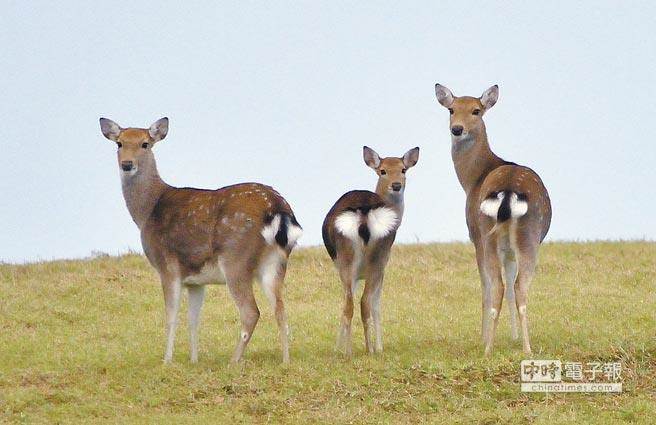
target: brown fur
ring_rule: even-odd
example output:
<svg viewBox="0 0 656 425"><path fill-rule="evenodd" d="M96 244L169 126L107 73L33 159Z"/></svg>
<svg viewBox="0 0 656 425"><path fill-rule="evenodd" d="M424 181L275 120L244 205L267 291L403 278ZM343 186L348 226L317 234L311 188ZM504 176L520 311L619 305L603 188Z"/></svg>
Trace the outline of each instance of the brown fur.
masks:
<svg viewBox="0 0 656 425"><path fill-rule="evenodd" d="M364 147L364 159L366 164L375 170L378 176L376 192L359 190L346 193L332 207L325 218L322 229L324 244L338 271L344 292L341 323L337 344L339 349L342 345L347 355L352 353L351 336L351 325L353 314L353 299L358 280L366 280L361 302L361 314L364 330L366 348L368 353L381 352L383 348L380 302L382 291L384 272L397 231L402 219L404 207L403 196L406 181L405 171L417 163L419 148L408 151L402 158L391 157L382 159L371 149ZM397 217L397 225L385 236L375 240L368 240L361 236L355 241L345 236L336 229L336 221L340 214L351 211L366 216L370 211L384 207L394 210ZM401 185L401 191L394 191L394 186ZM376 337L375 346L372 337L372 327Z"/></svg>
<svg viewBox="0 0 656 425"><path fill-rule="evenodd" d="M215 190L206 190L168 187L161 195L142 231L144 248L149 259L158 269L166 266L168 258L174 257L180 268L180 278L184 279L198 272L206 264L215 263L219 254L234 256L238 262L245 262L245 267L254 269L266 245L261 235L265 222L265 218L281 212L293 215L291 209L285 200L270 187L255 183L244 183Z"/></svg>
<svg viewBox="0 0 656 425"><path fill-rule="evenodd" d="M452 156L458 178L467 195L466 206L466 219L470 237L475 246L483 293L482 312L482 332L486 355L491 352L504 292L504 276L506 281L506 293L513 323L513 336L515 336L515 316L518 308L522 332L524 351L530 353L527 316L528 290L537 259L538 246L548 232L551 219L551 206L548 193L539 176L529 168L505 161L493 153L489 147L486 130L482 117L496 102L499 89L494 85L479 98L466 96L456 97L445 87L436 84L436 94L441 104L451 110L450 127L463 126L463 134L452 138ZM483 214L480 210L481 203L490 195L503 190L525 195L528 208L527 214L495 226L496 220Z"/></svg>
<svg viewBox="0 0 656 425"><path fill-rule="evenodd" d="M143 248L148 260L159 273L164 291L168 333L166 361L171 361L181 287L187 286L190 299L190 330L192 341L192 362L197 360L197 327L204 294L204 284L226 282L240 313L242 332L232 361L239 361L257 323L259 312L253 295L252 282L254 278L267 281L262 283L274 307L279 326L284 361L288 361L287 327L282 299L282 289L287 259L295 244L266 243L262 232L279 215L281 232L287 226L298 225L290 207L283 197L270 187L256 183L244 183L213 190L173 187L163 182L158 174L151 146L166 136L168 121L159 121L149 129L122 129L109 120L100 119L104 135L119 144L118 155L119 168L129 163L135 168L129 171L121 170L123 191L129 212L140 229ZM192 304L198 306L192 312ZM265 274L272 269L274 273Z"/></svg>

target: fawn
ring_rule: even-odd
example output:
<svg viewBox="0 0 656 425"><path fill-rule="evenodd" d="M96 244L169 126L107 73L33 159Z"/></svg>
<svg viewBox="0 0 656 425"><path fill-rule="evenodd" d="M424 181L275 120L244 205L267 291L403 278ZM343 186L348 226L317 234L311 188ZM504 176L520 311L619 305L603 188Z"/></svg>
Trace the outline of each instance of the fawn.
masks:
<svg viewBox="0 0 656 425"><path fill-rule="evenodd" d="M256 183L242 183L215 190L173 187L165 183L158 174L152 147L167 136L169 119L163 117L148 128L122 128L110 119L100 118L100 124L103 136L116 143L123 193L129 212L140 230L143 249L149 262L158 272L164 293L167 341L164 362L171 363L182 287L187 287L189 302L188 315L192 363L198 361L198 329L206 284L226 283L239 311L241 323L241 333L231 361L236 363L240 360L251 337L260 315L253 292L252 281L257 279L273 306L279 330L283 362L289 362L288 330L282 294L287 260L302 231L290 206L282 196L270 187Z"/></svg>
<svg viewBox="0 0 656 425"><path fill-rule="evenodd" d="M352 191L343 195L329 211L323 223L322 234L325 246L338 271L344 289L344 302L342 312L341 325L337 341L337 349L343 347L347 356L352 354L351 335L351 323L353 315L353 297L357 289L358 280L365 279L365 286L361 301L361 315L363 323L366 349L369 353L382 352L383 347L380 303L385 269L398 227L401 223L404 209L404 194L406 179L406 171L418 163L419 147L412 148L400 158L394 157L382 158L373 150L365 146L363 150L364 162L378 174L378 180L375 193L363 190ZM374 329L376 341L374 346L371 335L372 325Z"/></svg>
<svg viewBox="0 0 656 425"><path fill-rule="evenodd" d="M457 176L466 194L466 220L470 238L475 246L476 256L482 287L482 336L486 355L491 354L503 298L505 277L505 293L510 313L513 340L518 338L517 311L521 327L524 353L530 354L527 307L529 286L535 270L539 246L549 230L552 212L548 193L537 173L527 167L503 160L492 152L489 146L483 116L498 100L498 86L494 85L484 92L480 98L466 96L455 97L448 88L436 83L435 89L438 102L450 111L451 152Z"/></svg>

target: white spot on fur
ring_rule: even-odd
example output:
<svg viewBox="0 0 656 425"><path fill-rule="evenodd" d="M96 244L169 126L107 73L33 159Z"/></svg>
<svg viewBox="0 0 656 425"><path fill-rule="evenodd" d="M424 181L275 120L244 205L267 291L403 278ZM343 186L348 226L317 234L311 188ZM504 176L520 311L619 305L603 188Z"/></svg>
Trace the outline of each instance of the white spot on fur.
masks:
<svg viewBox="0 0 656 425"><path fill-rule="evenodd" d="M352 211L345 211L337 216L335 220L335 226L336 230L349 239L356 242L359 238L358 230L360 223L361 216L359 213Z"/></svg>
<svg viewBox="0 0 656 425"><path fill-rule="evenodd" d="M386 207L383 207L370 210L367 216L367 222L371 239L375 240L386 237L389 233L393 231L398 222L397 214L390 208Z"/></svg>
<svg viewBox="0 0 656 425"><path fill-rule="evenodd" d="M488 198L483 201L480 206L480 211L485 215L497 219L498 211L505 196L505 192L499 192L496 198ZM511 213L511 218L518 218L526 214L528 210L528 203L523 200L519 200L517 193L512 192L510 196L510 201L509 205Z"/></svg>
<svg viewBox="0 0 656 425"><path fill-rule="evenodd" d="M261 233L267 243L271 244L275 244L275 236L278 231L280 226L281 218L280 214L276 214L273 219L271 223L262 229Z"/></svg>
<svg viewBox="0 0 656 425"><path fill-rule="evenodd" d="M519 200L517 194L513 192L511 195L510 205L511 215L512 218L517 218L522 216L526 214L528 210L528 203L524 200Z"/></svg>
<svg viewBox="0 0 656 425"><path fill-rule="evenodd" d="M370 210L366 217L366 221L369 231L371 240L375 240L383 238L389 234L396 226L398 222L398 218L395 212L390 208L386 207L383 207ZM335 220L335 228L344 236L353 241L360 241L359 231L359 227L362 223L364 218L359 212L345 211L337 216Z"/></svg>
<svg viewBox="0 0 656 425"><path fill-rule="evenodd" d="M288 245L290 246L294 246L303 233L303 229L300 227L290 223L288 227L287 235L288 239Z"/></svg>
<svg viewBox="0 0 656 425"><path fill-rule="evenodd" d="M488 198L483 201L480 206L480 211L485 215L496 219L501 203L504 198L505 194L503 192L499 192L496 198Z"/></svg>

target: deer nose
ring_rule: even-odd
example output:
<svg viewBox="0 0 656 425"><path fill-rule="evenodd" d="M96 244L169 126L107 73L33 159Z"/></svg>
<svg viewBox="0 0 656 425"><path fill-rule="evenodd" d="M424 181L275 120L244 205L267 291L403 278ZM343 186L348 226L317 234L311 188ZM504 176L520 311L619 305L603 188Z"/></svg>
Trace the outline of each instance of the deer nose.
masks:
<svg viewBox="0 0 656 425"><path fill-rule="evenodd" d="M391 186L393 190L397 192L401 190L402 186L403 185L399 182L393 182Z"/></svg>
<svg viewBox="0 0 656 425"><path fill-rule="evenodd" d="M121 167L123 171L131 171L133 167L133 161L121 161Z"/></svg>
<svg viewBox="0 0 656 425"><path fill-rule="evenodd" d="M461 135L463 131L463 127L459 125L456 125L451 128L451 131L454 136L459 136Z"/></svg>

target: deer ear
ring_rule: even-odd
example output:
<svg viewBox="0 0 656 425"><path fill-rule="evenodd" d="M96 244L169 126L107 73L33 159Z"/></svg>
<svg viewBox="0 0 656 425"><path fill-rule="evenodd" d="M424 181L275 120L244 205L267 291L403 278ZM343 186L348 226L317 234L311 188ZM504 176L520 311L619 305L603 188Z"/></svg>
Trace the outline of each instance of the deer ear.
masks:
<svg viewBox="0 0 656 425"><path fill-rule="evenodd" d="M364 145L363 150L363 156L365 164L371 168L376 169L380 166L381 160L378 154L372 149Z"/></svg>
<svg viewBox="0 0 656 425"><path fill-rule="evenodd" d="M444 106L444 107L449 108L454 100L454 96L450 90L446 87L436 83L435 87L435 91L438 102Z"/></svg>
<svg viewBox="0 0 656 425"><path fill-rule="evenodd" d="M106 138L112 141L117 142L121 130L122 130L120 126L112 120L104 118L100 118L99 122L100 122L101 131Z"/></svg>
<svg viewBox="0 0 656 425"><path fill-rule="evenodd" d="M160 119L154 123L149 127L149 134L153 142L157 142L165 138L168 132L169 122L168 118L166 117Z"/></svg>
<svg viewBox="0 0 656 425"><path fill-rule="evenodd" d="M415 166L417 164L419 155L419 147L416 147L406 152L402 158L405 167L408 168Z"/></svg>
<svg viewBox="0 0 656 425"><path fill-rule="evenodd" d="M486 110L488 110L493 107L496 103L498 99L499 93L498 85L494 85L485 91L480 98L480 102Z"/></svg>

